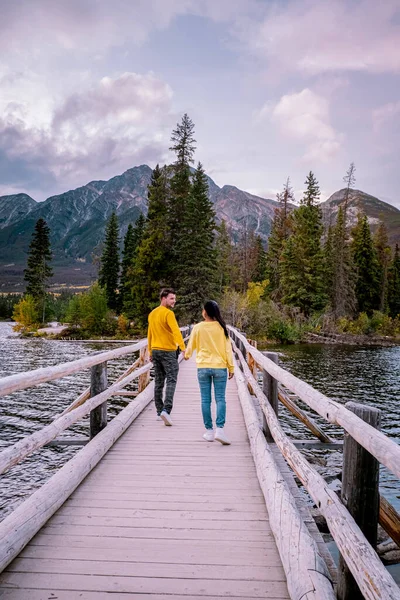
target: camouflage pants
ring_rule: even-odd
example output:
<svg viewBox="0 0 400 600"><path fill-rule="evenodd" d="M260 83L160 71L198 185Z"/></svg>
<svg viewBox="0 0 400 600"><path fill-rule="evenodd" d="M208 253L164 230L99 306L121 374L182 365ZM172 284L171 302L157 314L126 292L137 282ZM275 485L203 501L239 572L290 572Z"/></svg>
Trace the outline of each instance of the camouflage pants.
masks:
<svg viewBox="0 0 400 600"><path fill-rule="evenodd" d="M158 350L152 350L152 360L154 367L154 377L155 381L154 396L155 403L157 414L160 414L163 410L170 414L173 407L173 399L177 382L179 368L176 351ZM165 398L163 402L163 392L165 381L166 383Z"/></svg>

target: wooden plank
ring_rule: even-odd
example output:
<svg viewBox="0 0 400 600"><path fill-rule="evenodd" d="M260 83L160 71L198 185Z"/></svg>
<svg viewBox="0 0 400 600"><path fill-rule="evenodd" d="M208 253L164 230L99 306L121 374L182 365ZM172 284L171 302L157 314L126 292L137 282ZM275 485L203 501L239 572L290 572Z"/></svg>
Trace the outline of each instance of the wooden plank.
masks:
<svg viewBox="0 0 400 600"><path fill-rule="evenodd" d="M17 589L4 589L2 592L2 600L30 600L122 600L126 600L130 597L123 593L113 592L112 595L108 592L96 592L61 590L56 587L52 592L46 591L44 596L43 591L31 588ZM171 594L146 594L146 600L171 600ZM188 600L188 595L175 594L173 597L174 600ZM227 597L222 595L216 596L213 594L206 596L207 600L221 600L222 597ZM190 595L190 600L204 600L205 596L194 595ZM254 596L251 597L247 596L241 596L241 600L254 600ZM269 595L267 600L282 600L280 598Z"/></svg>
<svg viewBox="0 0 400 600"><path fill-rule="evenodd" d="M152 564L144 562L109 562L107 566L107 574L113 576L154 577L155 573L160 578L211 579L253 581L286 581L283 569L275 566L240 566L220 565L216 566L206 565L195 565L164 563L158 563L156 567ZM85 560L67 560L20 558L14 561L9 571L21 573L27 572L57 574L104 575L104 564L89 559Z"/></svg>
<svg viewBox="0 0 400 600"><path fill-rule="evenodd" d="M284 391L285 390L280 389L278 393L278 398L291 413L302 422L306 425L309 430L323 443L330 443L333 441L319 426L316 422L312 419L302 410L298 407L294 400L289 397Z"/></svg>

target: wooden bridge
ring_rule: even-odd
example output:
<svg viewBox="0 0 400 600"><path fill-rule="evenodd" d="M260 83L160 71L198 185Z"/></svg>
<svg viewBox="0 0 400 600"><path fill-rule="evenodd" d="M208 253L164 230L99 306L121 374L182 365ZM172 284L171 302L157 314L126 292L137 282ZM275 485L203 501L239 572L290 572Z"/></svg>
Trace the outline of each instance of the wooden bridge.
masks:
<svg viewBox="0 0 400 600"><path fill-rule="evenodd" d="M82 449L45 484L0 523L0 598L7 600L92 600L140 598L151 600L216 600L220 598L317 600L400 599L400 591L374 551L379 510L378 480L380 462L400 477L400 447L377 430L379 412L358 405L340 406L278 366L275 355L264 356L239 332L230 327L236 358L236 374L227 389L227 432L233 444L227 447L203 441L200 401L194 360L182 363L174 403L174 427L166 427L155 418L146 341L67 363L0 379L0 396L91 368L91 386L48 426L0 452L0 475L48 443L63 443L58 435L90 412L91 441L82 440ZM345 428L342 502L307 461L296 444L285 435L277 417L279 400L328 447L335 444L294 400L294 395L326 420ZM295 473L325 518L342 556L338 572L294 481ZM137 359L116 382L108 386L106 362L131 354ZM136 397L107 425L106 400L115 394ZM381 501L381 522L396 542L400 542L398 517ZM136 379L140 380L136 392L124 389Z"/></svg>

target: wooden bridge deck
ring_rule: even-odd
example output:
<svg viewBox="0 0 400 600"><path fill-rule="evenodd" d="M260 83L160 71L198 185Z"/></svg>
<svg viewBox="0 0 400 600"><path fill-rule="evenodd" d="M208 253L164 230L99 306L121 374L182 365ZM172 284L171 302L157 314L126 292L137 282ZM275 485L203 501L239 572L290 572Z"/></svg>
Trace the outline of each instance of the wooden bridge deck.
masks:
<svg viewBox="0 0 400 600"><path fill-rule="evenodd" d="M5 600L94 600L140 598L151 600L236 598L240 599L261 598L280 600L289 598L285 576L269 523L264 499L259 487L234 380L228 382L226 431L232 442L231 446L221 446L218 442L208 443L202 440L203 429L194 360L181 365L173 414L174 426L168 427L156 420L153 404L149 405L62 507L0 576L0 597Z"/></svg>

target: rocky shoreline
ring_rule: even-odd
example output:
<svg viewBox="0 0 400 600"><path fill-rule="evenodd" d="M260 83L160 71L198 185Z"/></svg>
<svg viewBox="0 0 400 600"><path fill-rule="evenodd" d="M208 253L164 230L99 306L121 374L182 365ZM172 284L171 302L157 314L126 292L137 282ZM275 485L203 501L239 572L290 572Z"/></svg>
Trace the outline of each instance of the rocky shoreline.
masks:
<svg viewBox="0 0 400 600"><path fill-rule="evenodd" d="M397 338L386 336L347 334L342 334L327 332L314 333L308 332L303 337L303 343L328 344L338 344L387 347L400 346L400 338Z"/></svg>

